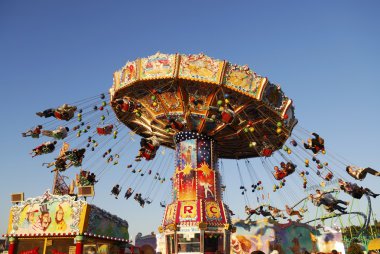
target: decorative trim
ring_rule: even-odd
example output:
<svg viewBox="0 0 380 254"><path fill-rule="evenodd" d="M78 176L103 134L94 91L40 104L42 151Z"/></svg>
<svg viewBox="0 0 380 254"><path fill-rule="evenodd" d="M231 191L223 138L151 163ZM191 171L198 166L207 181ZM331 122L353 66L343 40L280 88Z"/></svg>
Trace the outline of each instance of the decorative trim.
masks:
<svg viewBox="0 0 380 254"><path fill-rule="evenodd" d="M184 131L182 132L177 132L179 133L175 134L174 139L175 143L179 143L186 140L198 139L205 140L209 140L213 142L214 142L214 139L204 134L195 132L188 131Z"/></svg>

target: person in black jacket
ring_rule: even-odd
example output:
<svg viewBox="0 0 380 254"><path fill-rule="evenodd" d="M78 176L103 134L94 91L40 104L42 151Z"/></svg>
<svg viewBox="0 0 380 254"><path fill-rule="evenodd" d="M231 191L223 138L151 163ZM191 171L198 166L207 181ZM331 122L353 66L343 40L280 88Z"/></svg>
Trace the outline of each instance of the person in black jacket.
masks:
<svg viewBox="0 0 380 254"><path fill-rule="evenodd" d="M311 139L310 140L309 138L307 143L303 142L304 148L310 150L315 154L317 154L321 151L325 151L324 140L324 139L320 137L317 133L313 133L311 134L315 137Z"/></svg>

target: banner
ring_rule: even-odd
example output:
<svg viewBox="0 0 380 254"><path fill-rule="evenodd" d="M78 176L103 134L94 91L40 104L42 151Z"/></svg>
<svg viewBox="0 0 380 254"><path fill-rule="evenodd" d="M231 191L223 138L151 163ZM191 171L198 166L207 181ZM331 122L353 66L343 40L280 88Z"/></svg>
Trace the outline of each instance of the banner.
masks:
<svg viewBox="0 0 380 254"><path fill-rule="evenodd" d="M45 194L39 197L26 200L19 205L12 206L11 211L11 229L10 234L24 234L47 233L79 233L80 231L79 224L82 212L84 210L85 202L81 200L75 201L75 198L67 195L62 196L58 195L53 195L46 191Z"/></svg>

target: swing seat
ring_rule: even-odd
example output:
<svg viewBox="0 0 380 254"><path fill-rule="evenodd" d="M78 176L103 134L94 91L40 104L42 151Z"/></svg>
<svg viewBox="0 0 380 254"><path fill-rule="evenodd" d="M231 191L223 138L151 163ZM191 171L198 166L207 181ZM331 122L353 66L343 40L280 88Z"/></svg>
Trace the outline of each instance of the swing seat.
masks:
<svg viewBox="0 0 380 254"><path fill-rule="evenodd" d="M142 155L146 160L150 160L154 158L150 152L146 151L145 152L144 151Z"/></svg>
<svg viewBox="0 0 380 254"><path fill-rule="evenodd" d="M54 111L54 116L56 119L63 120L63 114L57 111Z"/></svg>
<svg viewBox="0 0 380 254"><path fill-rule="evenodd" d="M106 125L108 126L101 127L97 127L97 133L100 135L109 135L111 134L113 129L113 125Z"/></svg>
<svg viewBox="0 0 380 254"><path fill-rule="evenodd" d="M262 155L266 157L270 157L272 155L273 151L273 150L268 148L264 148L262 151Z"/></svg>
<svg viewBox="0 0 380 254"><path fill-rule="evenodd" d="M286 175L287 176L293 174L295 172L295 168L291 167L293 168L288 168L285 170L284 171Z"/></svg>
<svg viewBox="0 0 380 254"><path fill-rule="evenodd" d="M274 176L276 180L280 180L284 179L287 175L284 171L285 170L281 170L279 171L274 173Z"/></svg>
<svg viewBox="0 0 380 254"><path fill-rule="evenodd" d="M62 113L58 111L54 111L54 116L56 119L68 121L74 116L72 115L71 117L70 114L68 112L64 112Z"/></svg>
<svg viewBox="0 0 380 254"><path fill-rule="evenodd" d="M152 150L148 149L144 149L141 153L141 156L145 158L146 160L150 160L154 159L156 155L156 150L157 150L156 148Z"/></svg>
<svg viewBox="0 0 380 254"><path fill-rule="evenodd" d="M355 191L353 192L352 193L352 197L356 199L361 199L364 194L361 192Z"/></svg>
<svg viewBox="0 0 380 254"><path fill-rule="evenodd" d="M121 107L121 111L124 112L133 112L134 108L135 110L133 103L129 102L128 103L124 102L123 103Z"/></svg>
<svg viewBox="0 0 380 254"><path fill-rule="evenodd" d="M44 154L52 153L53 151L53 150L45 146L41 148L41 152Z"/></svg>
<svg viewBox="0 0 380 254"><path fill-rule="evenodd" d="M330 181L333 177L333 175L330 171L325 177L326 182L327 181Z"/></svg>
<svg viewBox="0 0 380 254"><path fill-rule="evenodd" d="M133 112L136 108L134 102L129 99L125 98L123 98L122 101L122 103L120 103L120 110L123 112Z"/></svg>
<svg viewBox="0 0 380 254"><path fill-rule="evenodd" d="M32 138L39 138L40 133L34 133L34 131L31 135Z"/></svg>
<svg viewBox="0 0 380 254"><path fill-rule="evenodd" d="M147 143L146 146L144 146L145 149L151 151L152 152L156 150L156 147L150 143Z"/></svg>
<svg viewBox="0 0 380 254"><path fill-rule="evenodd" d="M223 123L230 124L233 120L233 115L229 113L224 111L224 112L221 113L221 119Z"/></svg>

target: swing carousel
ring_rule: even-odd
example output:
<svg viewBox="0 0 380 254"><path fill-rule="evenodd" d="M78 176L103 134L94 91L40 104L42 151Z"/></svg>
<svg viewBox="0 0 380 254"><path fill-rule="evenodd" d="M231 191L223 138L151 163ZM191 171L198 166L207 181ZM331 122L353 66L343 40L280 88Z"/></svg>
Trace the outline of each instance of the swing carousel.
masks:
<svg viewBox="0 0 380 254"><path fill-rule="evenodd" d="M377 232L371 223L375 216L371 208L371 198L378 196L373 191L351 182L352 178L360 180L368 175L380 175L372 168L355 168L350 161L326 148L324 138L299 126L295 117L293 103L283 92L280 86L257 74L247 66L241 66L203 55L158 54L128 62L113 75L113 84L108 93L38 112L38 117L54 119L31 128L21 135L35 139L45 137L49 139L32 150L32 157L50 154L55 156L42 164L54 173L53 194L90 197L95 195L95 185L112 168L122 168L120 177L111 189L112 196L119 199L121 192L127 201L132 197L143 208L149 206L162 195L159 206L165 208L162 223L159 229L158 250L163 253L248 253L259 248L266 252L276 250L284 254L289 250L330 251L332 242L349 244L351 240L359 238L364 241L376 237ZM236 171L240 181L239 191L246 208L237 212L242 219L231 219L235 214L224 202L229 203L225 179L229 173L223 167L227 164L236 163ZM129 150L137 140L137 135L141 136L140 147L133 157ZM327 244L323 235L333 231L336 237ZM70 174L75 174L71 183L65 183ZM298 232L291 240L288 232ZM310 235L314 236L303 239L301 235ZM273 232L269 236L259 232ZM369 207L364 212L360 207Z"/></svg>
<svg viewBox="0 0 380 254"><path fill-rule="evenodd" d="M296 121L291 101L282 91L280 87L269 82L266 78L259 76L246 66L234 65L226 61L213 59L203 54L195 55L184 55L178 54L168 55L158 53L150 57L128 62L121 70L114 73L114 83L110 91L111 103L118 119L138 134L147 139L155 138L160 145L175 149L175 170L173 178L173 202L167 205L161 230L165 235L167 253L188 252L229 252L229 237L231 226L229 210L223 203L218 165L218 158L236 159L265 156L269 157L273 152L281 148L290 135ZM151 153L148 158L144 153L145 159L150 159Z"/></svg>

